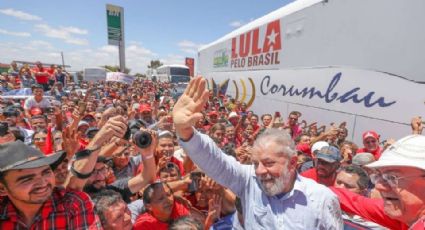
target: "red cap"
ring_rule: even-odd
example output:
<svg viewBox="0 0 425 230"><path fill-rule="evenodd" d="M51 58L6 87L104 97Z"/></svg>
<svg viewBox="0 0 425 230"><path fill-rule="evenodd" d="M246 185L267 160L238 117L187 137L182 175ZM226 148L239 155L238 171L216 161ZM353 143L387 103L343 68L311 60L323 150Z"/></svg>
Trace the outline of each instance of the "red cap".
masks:
<svg viewBox="0 0 425 230"><path fill-rule="evenodd" d="M210 116L214 115L218 116L218 112L216 111L210 111L208 114L208 116Z"/></svg>
<svg viewBox="0 0 425 230"><path fill-rule="evenodd" d="M303 144L297 144L296 146L296 150L300 151L308 155L309 156L311 156L311 149L309 144L305 143Z"/></svg>
<svg viewBox="0 0 425 230"><path fill-rule="evenodd" d="M41 109L42 108L34 107L32 108L31 108L30 112L31 116L40 115L44 114L43 113Z"/></svg>
<svg viewBox="0 0 425 230"><path fill-rule="evenodd" d="M367 138L372 137L378 140L379 140L379 136L376 132L371 130L372 131L367 131L363 133L362 138L363 136L363 140L365 140Z"/></svg>
<svg viewBox="0 0 425 230"><path fill-rule="evenodd" d="M139 111L142 113L146 111L151 112L152 110L151 111L151 106L148 104L141 104L139 107Z"/></svg>

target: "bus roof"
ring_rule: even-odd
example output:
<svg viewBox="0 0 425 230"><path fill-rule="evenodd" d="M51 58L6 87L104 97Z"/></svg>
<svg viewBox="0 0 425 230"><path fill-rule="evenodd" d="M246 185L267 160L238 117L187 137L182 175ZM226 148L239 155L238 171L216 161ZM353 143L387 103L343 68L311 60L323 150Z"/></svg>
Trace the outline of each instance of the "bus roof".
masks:
<svg viewBox="0 0 425 230"><path fill-rule="evenodd" d="M276 19L278 19L311 6L318 3L323 2L323 0L295 0L295 1L284 6L270 13L251 22L245 25L244 25L228 34L211 43L204 46L199 49L199 51L206 49L214 45L236 36L250 30L265 24Z"/></svg>
<svg viewBox="0 0 425 230"><path fill-rule="evenodd" d="M177 68L181 68L188 69L190 68L185 65L175 64L171 64L169 65L163 65L157 68L158 69L156 70L170 67Z"/></svg>

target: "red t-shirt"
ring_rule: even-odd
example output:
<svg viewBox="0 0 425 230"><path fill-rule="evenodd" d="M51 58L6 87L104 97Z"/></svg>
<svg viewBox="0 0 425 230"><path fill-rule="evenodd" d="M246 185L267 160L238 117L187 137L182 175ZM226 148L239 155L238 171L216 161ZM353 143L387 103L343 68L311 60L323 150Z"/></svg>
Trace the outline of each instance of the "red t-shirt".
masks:
<svg viewBox="0 0 425 230"><path fill-rule="evenodd" d="M49 73L48 73L46 68L42 68L34 67L32 70L34 73L35 78L37 83L42 84L47 84L48 82L49 77ZM40 72L42 73L39 73Z"/></svg>
<svg viewBox="0 0 425 230"><path fill-rule="evenodd" d="M144 229L167 230L168 228L168 223L162 222L160 221L150 214L147 212L137 217L135 224L133 226L133 230ZM173 220L177 219L181 217L189 215L190 213L189 209L182 204L178 203L175 199L173 206L172 212L170 218Z"/></svg>
<svg viewBox="0 0 425 230"><path fill-rule="evenodd" d="M348 213L353 214L360 216L365 219L376 223L384 227L391 229L395 229L406 230L410 228L407 225L397 220L390 218L384 211L384 201L381 199L374 199L366 197L360 195L345 189L330 187L330 188L338 197L342 210ZM414 230L419 229L425 229L420 227L421 222L419 221L410 229Z"/></svg>
<svg viewBox="0 0 425 230"><path fill-rule="evenodd" d="M301 176L311 179L317 182L318 183L322 184L326 186L333 186L336 178L334 177L330 179L326 179L326 180L323 179L319 181L316 168L311 168L301 173Z"/></svg>

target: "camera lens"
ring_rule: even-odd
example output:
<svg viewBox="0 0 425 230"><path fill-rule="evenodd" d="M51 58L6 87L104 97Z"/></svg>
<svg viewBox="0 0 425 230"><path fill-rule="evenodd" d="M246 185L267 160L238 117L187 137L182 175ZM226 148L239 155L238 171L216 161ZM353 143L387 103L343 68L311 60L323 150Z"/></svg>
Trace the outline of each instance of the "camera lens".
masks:
<svg viewBox="0 0 425 230"><path fill-rule="evenodd" d="M145 131L137 131L133 136L133 142L140 148L146 148L150 146L152 142L151 134L149 132Z"/></svg>

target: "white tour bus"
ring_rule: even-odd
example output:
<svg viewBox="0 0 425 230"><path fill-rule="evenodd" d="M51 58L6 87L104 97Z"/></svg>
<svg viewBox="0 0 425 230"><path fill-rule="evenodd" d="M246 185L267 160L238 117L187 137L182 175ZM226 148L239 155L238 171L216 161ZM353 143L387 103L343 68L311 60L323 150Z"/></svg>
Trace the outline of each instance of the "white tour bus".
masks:
<svg viewBox="0 0 425 230"><path fill-rule="evenodd" d="M171 65L165 65L161 66L156 69L157 76L157 80L163 82L169 82L175 85L175 87L173 87L174 91L173 90L172 95L174 98L178 98L184 91L190 80L190 72L188 67L184 65L180 65L175 64Z"/></svg>
<svg viewBox="0 0 425 230"><path fill-rule="evenodd" d="M189 69L187 66L174 64L175 65L164 65L157 68L156 71L157 77L159 81L166 82L177 83L184 82L186 83L190 81L190 74Z"/></svg>
<svg viewBox="0 0 425 230"><path fill-rule="evenodd" d="M345 122L349 132L349 139L361 144L361 134L368 130L376 130L381 136L381 141L391 137L397 139L410 133L410 119L414 116L425 116L425 67L424 63L425 45L425 28L422 24L425 20L425 1L421 0L401 1L397 0L378 0L370 1L346 0L298 0L245 25L200 49L198 53L198 73L208 78L210 89L213 81L228 95L248 103L257 114L280 112L285 119L290 111L300 111L302 115L300 120L305 128L316 122L319 127L324 125L327 129L332 122L340 123Z"/></svg>

